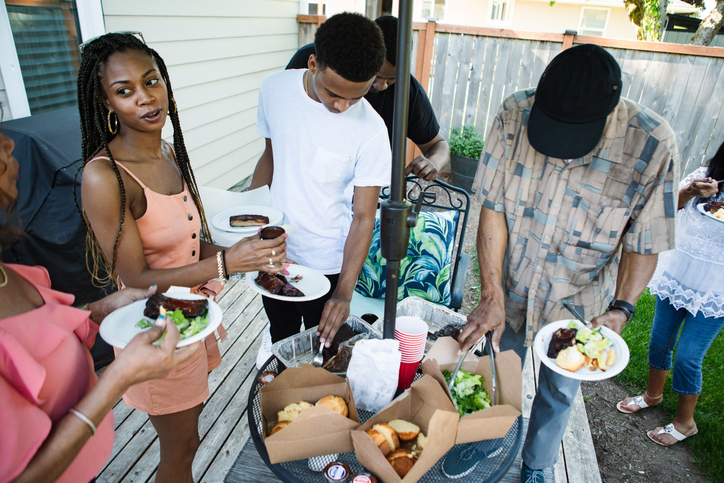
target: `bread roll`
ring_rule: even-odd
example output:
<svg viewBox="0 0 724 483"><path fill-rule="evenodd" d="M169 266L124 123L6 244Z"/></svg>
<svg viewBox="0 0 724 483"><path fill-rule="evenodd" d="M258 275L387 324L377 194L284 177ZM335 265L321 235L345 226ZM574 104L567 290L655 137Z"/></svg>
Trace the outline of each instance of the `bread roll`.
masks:
<svg viewBox="0 0 724 483"><path fill-rule="evenodd" d="M609 349L606 360L606 364L607 366L611 366L615 364L616 360L616 353L614 349Z"/></svg>
<svg viewBox="0 0 724 483"><path fill-rule="evenodd" d="M343 416L347 417L349 413L347 404L343 398L334 395L330 395L322 398L316 403L317 406L324 405L328 407Z"/></svg>
<svg viewBox="0 0 724 483"><path fill-rule="evenodd" d="M298 417L301 412L305 409L312 407L312 405L305 401L300 401L300 402L287 405L283 410L277 413L277 418L279 422L284 421L292 421Z"/></svg>
<svg viewBox="0 0 724 483"><path fill-rule="evenodd" d="M269 434L269 436L273 435L274 434L282 429L291 423L291 421L280 421L273 427Z"/></svg>
<svg viewBox="0 0 724 483"><path fill-rule="evenodd" d="M405 441L410 441L416 438L420 432L420 428L416 425L412 423L402 420L398 419L389 422L388 425L394 429L397 433L400 440Z"/></svg>
<svg viewBox="0 0 724 483"><path fill-rule="evenodd" d="M584 355L574 346L561 350L556 358L556 364L560 367L569 371L574 372L580 369L584 365L585 361Z"/></svg>
<svg viewBox="0 0 724 483"><path fill-rule="evenodd" d="M379 448L385 457L386 456L398 448L400 445L398 436L394 430L388 424L376 424L366 432L368 434Z"/></svg>
<svg viewBox="0 0 724 483"><path fill-rule="evenodd" d="M417 459L409 450L403 449L398 449L387 456L387 460L392 466L396 473L402 478L404 478L413 466Z"/></svg>

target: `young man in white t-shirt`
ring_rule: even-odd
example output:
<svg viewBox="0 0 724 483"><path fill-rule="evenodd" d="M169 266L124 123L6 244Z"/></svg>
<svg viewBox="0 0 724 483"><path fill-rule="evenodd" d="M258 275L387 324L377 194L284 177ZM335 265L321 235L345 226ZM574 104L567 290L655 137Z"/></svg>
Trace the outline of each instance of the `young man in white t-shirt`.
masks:
<svg viewBox="0 0 724 483"><path fill-rule="evenodd" d="M289 302L263 297L264 306L270 321L272 341L276 342L299 332L302 318L307 329L319 325L320 339L329 346L337 330L347 318L355 283L369 249L374 225L380 187L390 183L391 155L387 131L384 122L364 98L385 58L385 47L381 32L374 22L359 14L343 13L331 17L320 26L315 36L316 55L310 56L307 70L289 70L271 74L263 80L260 89L256 129L266 140L266 147L254 172L252 188L269 185L273 206L285 213L285 223L298 225L300 229L287 239L287 255L290 260L322 272L329 278L332 288L323 298L309 302Z"/></svg>

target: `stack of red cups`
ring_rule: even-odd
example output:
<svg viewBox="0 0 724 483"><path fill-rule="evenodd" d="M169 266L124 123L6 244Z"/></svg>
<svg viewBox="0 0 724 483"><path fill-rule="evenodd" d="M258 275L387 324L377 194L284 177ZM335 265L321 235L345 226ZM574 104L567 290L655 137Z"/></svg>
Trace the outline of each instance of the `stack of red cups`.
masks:
<svg viewBox="0 0 724 483"><path fill-rule="evenodd" d="M398 390L404 390L409 388L413 380L423 356L428 332L428 326L423 320L417 317L404 316L396 318L394 338L399 341L399 349L401 353L401 360L398 383Z"/></svg>

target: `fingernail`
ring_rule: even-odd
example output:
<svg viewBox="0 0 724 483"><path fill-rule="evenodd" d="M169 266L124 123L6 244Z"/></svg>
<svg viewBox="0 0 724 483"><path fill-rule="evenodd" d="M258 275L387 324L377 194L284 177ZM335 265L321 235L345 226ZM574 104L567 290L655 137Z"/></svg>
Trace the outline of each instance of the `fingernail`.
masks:
<svg viewBox="0 0 724 483"><path fill-rule="evenodd" d="M287 270L283 270L283 273L286 275L290 275L290 274Z"/></svg>
<svg viewBox="0 0 724 483"><path fill-rule="evenodd" d="M257 231L259 233L261 231L262 227L259 227Z"/></svg>
<svg viewBox="0 0 724 483"><path fill-rule="evenodd" d="M284 267L285 269L289 267L290 265L291 264L286 264Z"/></svg>
<svg viewBox="0 0 724 483"><path fill-rule="evenodd" d="M461 356L463 352L461 351L463 350L458 350L457 353L458 356Z"/></svg>
<svg viewBox="0 0 724 483"><path fill-rule="evenodd" d="M286 238L290 235L288 233L284 233L285 238Z"/></svg>

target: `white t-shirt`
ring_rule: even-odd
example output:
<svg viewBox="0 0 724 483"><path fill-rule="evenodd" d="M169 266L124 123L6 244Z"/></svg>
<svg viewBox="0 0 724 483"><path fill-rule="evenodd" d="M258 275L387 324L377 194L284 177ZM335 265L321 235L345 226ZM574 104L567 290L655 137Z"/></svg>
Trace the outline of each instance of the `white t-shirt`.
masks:
<svg viewBox="0 0 724 483"><path fill-rule="evenodd" d="M261 83L257 115L257 130L261 136L271 139L274 159L274 172L270 192L273 206L284 213L286 223L299 225L299 230L287 238L287 256L298 263L318 270L326 274L335 274L341 271L344 246L352 220L352 195L354 186L385 186L390 183L391 169L391 154L387 130L383 120L364 98L340 114L330 113L322 104L311 99L305 92L303 84L304 70L287 70L268 75Z"/></svg>

